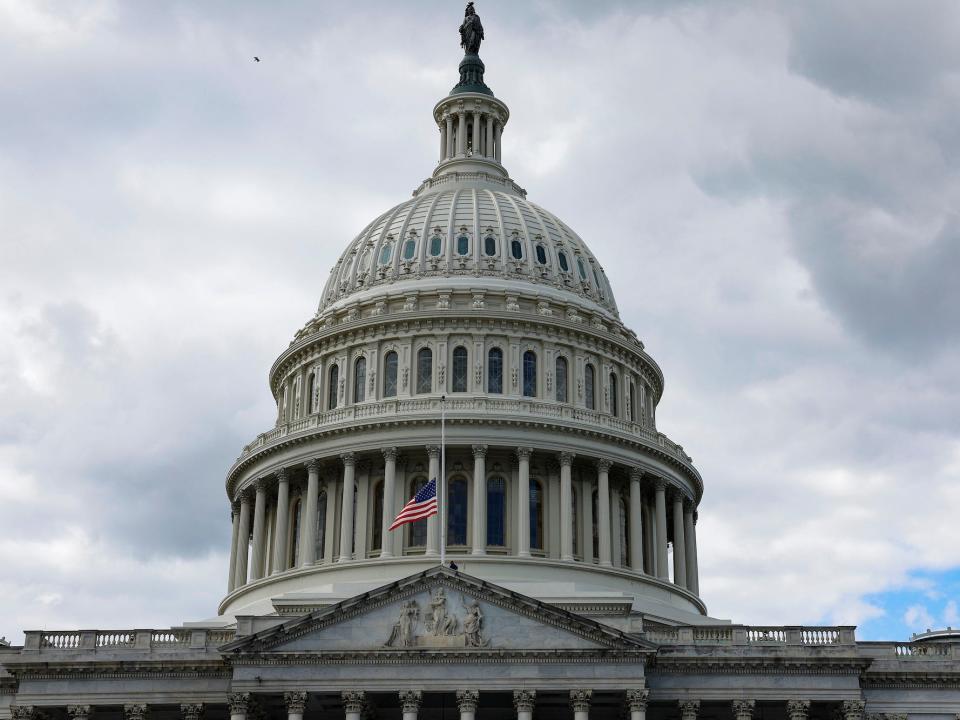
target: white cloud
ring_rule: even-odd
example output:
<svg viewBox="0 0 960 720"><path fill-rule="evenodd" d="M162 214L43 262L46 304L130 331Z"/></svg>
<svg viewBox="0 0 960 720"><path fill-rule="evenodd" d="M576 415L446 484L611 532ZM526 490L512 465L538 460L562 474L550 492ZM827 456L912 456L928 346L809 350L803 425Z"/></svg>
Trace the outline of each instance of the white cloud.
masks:
<svg viewBox="0 0 960 720"><path fill-rule="evenodd" d="M904 612L903 621L908 627L918 632L923 632L933 628L936 624L933 617L924 605L912 605Z"/></svg>
<svg viewBox="0 0 960 720"><path fill-rule="evenodd" d="M958 604L956 600L950 600L945 604L942 615L943 624L949 627L957 627L960 623L960 610L958 610Z"/></svg>

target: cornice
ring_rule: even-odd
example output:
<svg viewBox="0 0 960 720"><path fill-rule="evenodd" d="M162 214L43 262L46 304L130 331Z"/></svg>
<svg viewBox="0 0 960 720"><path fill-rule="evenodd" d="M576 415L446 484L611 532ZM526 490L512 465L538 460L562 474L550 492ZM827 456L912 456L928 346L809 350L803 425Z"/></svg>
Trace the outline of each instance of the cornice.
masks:
<svg viewBox="0 0 960 720"><path fill-rule="evenodd" d="M274 656L267 652L241 655L231 658L231 665L238 666L338 665L402 665L499 664L506 662L513 664L624 664L643 665L649 652L643 651L632 651L621 649L579 650L404 650L382 649L371 651L282 653Z"/></svg>
<svg viewBox="0 0 960 720"><path fill-rule="evenodd" d="M723 675L853 675L860 676L870 664L871 660L847 656L834 658L821 656L798 656L774 655L762 657L748 657L710 656L688 657L665 656L658 654L652 664L648 665L647 671L648 675L685 675L700 674Z"/></svg>
<svg viewBox="0 0 960 720"><path fill-rule="evenodd" d="M861 680L863 687L876 688L888 688L905 689L909 688L960 689L960 671L950 672L923 670L915 671L884 671L876 673L866 673Z"/></svg>

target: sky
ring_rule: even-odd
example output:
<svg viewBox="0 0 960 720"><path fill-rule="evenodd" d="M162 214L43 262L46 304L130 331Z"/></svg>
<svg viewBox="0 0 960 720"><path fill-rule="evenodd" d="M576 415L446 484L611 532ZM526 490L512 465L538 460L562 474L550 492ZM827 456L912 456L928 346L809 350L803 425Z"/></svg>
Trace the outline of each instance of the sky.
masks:
<svg viewBox="0 0 960 720"><path fill-rule="evenodd" d="M856 624L858 639L902 640L929 627L960 626L960 171L960 3L945 1L600 2L479 0L487 83L512 110L503 138L503 163L533 201L557 213L588 243L608 273L625 323L636 331L667 377L657 425L691 454L706 483L698 527L702 595L712 616L749 624ZM226 589L230 523L223 476L242 447L276 419L266 371L317 306L326 277L343 247L375 216L407 198L436 163L437 137L430 110L458 79L460 2L148 2L0 0L0 417L0 634L18 643L25 629L166 627L213 616Z"/></svg>

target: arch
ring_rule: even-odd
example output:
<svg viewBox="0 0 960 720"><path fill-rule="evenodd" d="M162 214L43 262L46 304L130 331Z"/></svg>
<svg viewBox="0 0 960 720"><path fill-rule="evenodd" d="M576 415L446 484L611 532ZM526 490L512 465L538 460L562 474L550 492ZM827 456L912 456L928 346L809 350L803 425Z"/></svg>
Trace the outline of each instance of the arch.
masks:
<svg viewBox="0 0 960 720"><path fill-rule="evenodd" d="M384 483L381 479L374 484L373 495L372 528L371 551L378 551L382 549L383 540L382 531L384 500Z"/></svg>
<svg viewBox="0 0 960 720"><path fill-rule="evenodd" d="M493 394L503 394L503 351L497 347L489 349L488 356L487 381L487 392Z"/></svg>
<svg viewBox="0 0 960 720"><path fill-rule="evenodd" d="M396 397L397 395L398 361L398 353L395 351L389 351L384 355L383 394L383 398Z"/></svg>
<svg viewBox="0 0 960 720"><path fill-rule="evenodd" d="M328 409L334 409L337 407L338 397L339 375L339 368L337 364L335 364L330 367L328 378Z"/></svg>
<svg viewBox="0 0 960 720"><path fill-rule="evenodd" d="M616 373L611 372L609 376L609 384L610 412L612 416L619 417L618 409L619 411L618 402L618 383Z"/></svg>
<svg viewBox="0 0 960 720"><path fill-rule="evenodd" d="M365 399L366 373L366 359L364 355L356 359L354 369L354 385L353 394L355 403L363 402Z"/></svg>
<svg viewBox="0 0 960 720"><path fill-rule="evenodd" d="M462 476L455 476L448 481L446 502L447 522L447 546L465 546L467 541L468 494L467 479Z"/></svg>
<svg viewBox="0 0 960 720"><path fill-rule="evenodd" d="M530 549L537 550L543 551L544 547L544 509L543 484L538 480L530 479L529 513L530 527Z"/></svg>
<svg viewBox="0 0 960 720"><path fill-rule="evenodd" d="M555 362L555 399L559 402L567 402L568 389L568 362L565 356L557 355Z"/></svg>
<svg viewBox="0 0 960 720"><path fill-rule="evenodd" d="M324 558L326 533L326 520L328 496L326 490L321 490L318 496L318 507L316 520L315 553L317 560Z"/></svg>
<svg viewBox="0 0 960 720"><path fill-rule="evenodd" d="M427 534L427 518L413 522L407 524L407 546L410 548L422 548L426 546ZM409 486L409 492L408 497L414 497L419 490L428 483L426 477L421 476L411 479Z"/></svg>
<svg viewBox="0 0 960 720"><path fill-rule="evenodd" d="M416 393L430 393L432 389L432 349L424 347L418 351L417 356Z"/></svg>
<svg viewBox="0 0 960 720"><path fill-rule="evenodd" d="M523 396L528 397L536 397L537 393L537 357L535 352L531 350L524 351L522 360L523 368Z"/></svg>
<svg viewBox="0 0 960 720"><path fill-rule="evenodd" d="M588 409L595 410L595 372L592 364L586 363L584 370L584 393L585 405Z"/></svg>
<svg viewBox="0 0 960 720"><path fill-rule="evenodd" d="M505 531L506 527L506 483L504 478L500 476L492 476L486 480L487 506L487 533L486 544L491 547L504 547L506 543Z"/></svg>
<svg viewBox="0 0 960 720"><path fill-rule="evenodd" d="M451 386L451 392L467 392L469 371L468 368L468 352L465 346L458 346L453 350L452 361Z"/></svg>

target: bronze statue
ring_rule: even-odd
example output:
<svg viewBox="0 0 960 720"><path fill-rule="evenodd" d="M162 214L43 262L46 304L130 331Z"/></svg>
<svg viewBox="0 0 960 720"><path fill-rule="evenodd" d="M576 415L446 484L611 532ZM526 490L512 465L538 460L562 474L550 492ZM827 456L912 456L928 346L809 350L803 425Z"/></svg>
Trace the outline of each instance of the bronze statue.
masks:
<svg viewBox="0 0 960 720"><path fill-rule="evenodd" d="M465 18L459 29L461 40L461 46L467 54L478 55L481 42L484 38L483 28L479 17L475 12L472 1L467 4L465 11Z"/></svg>

